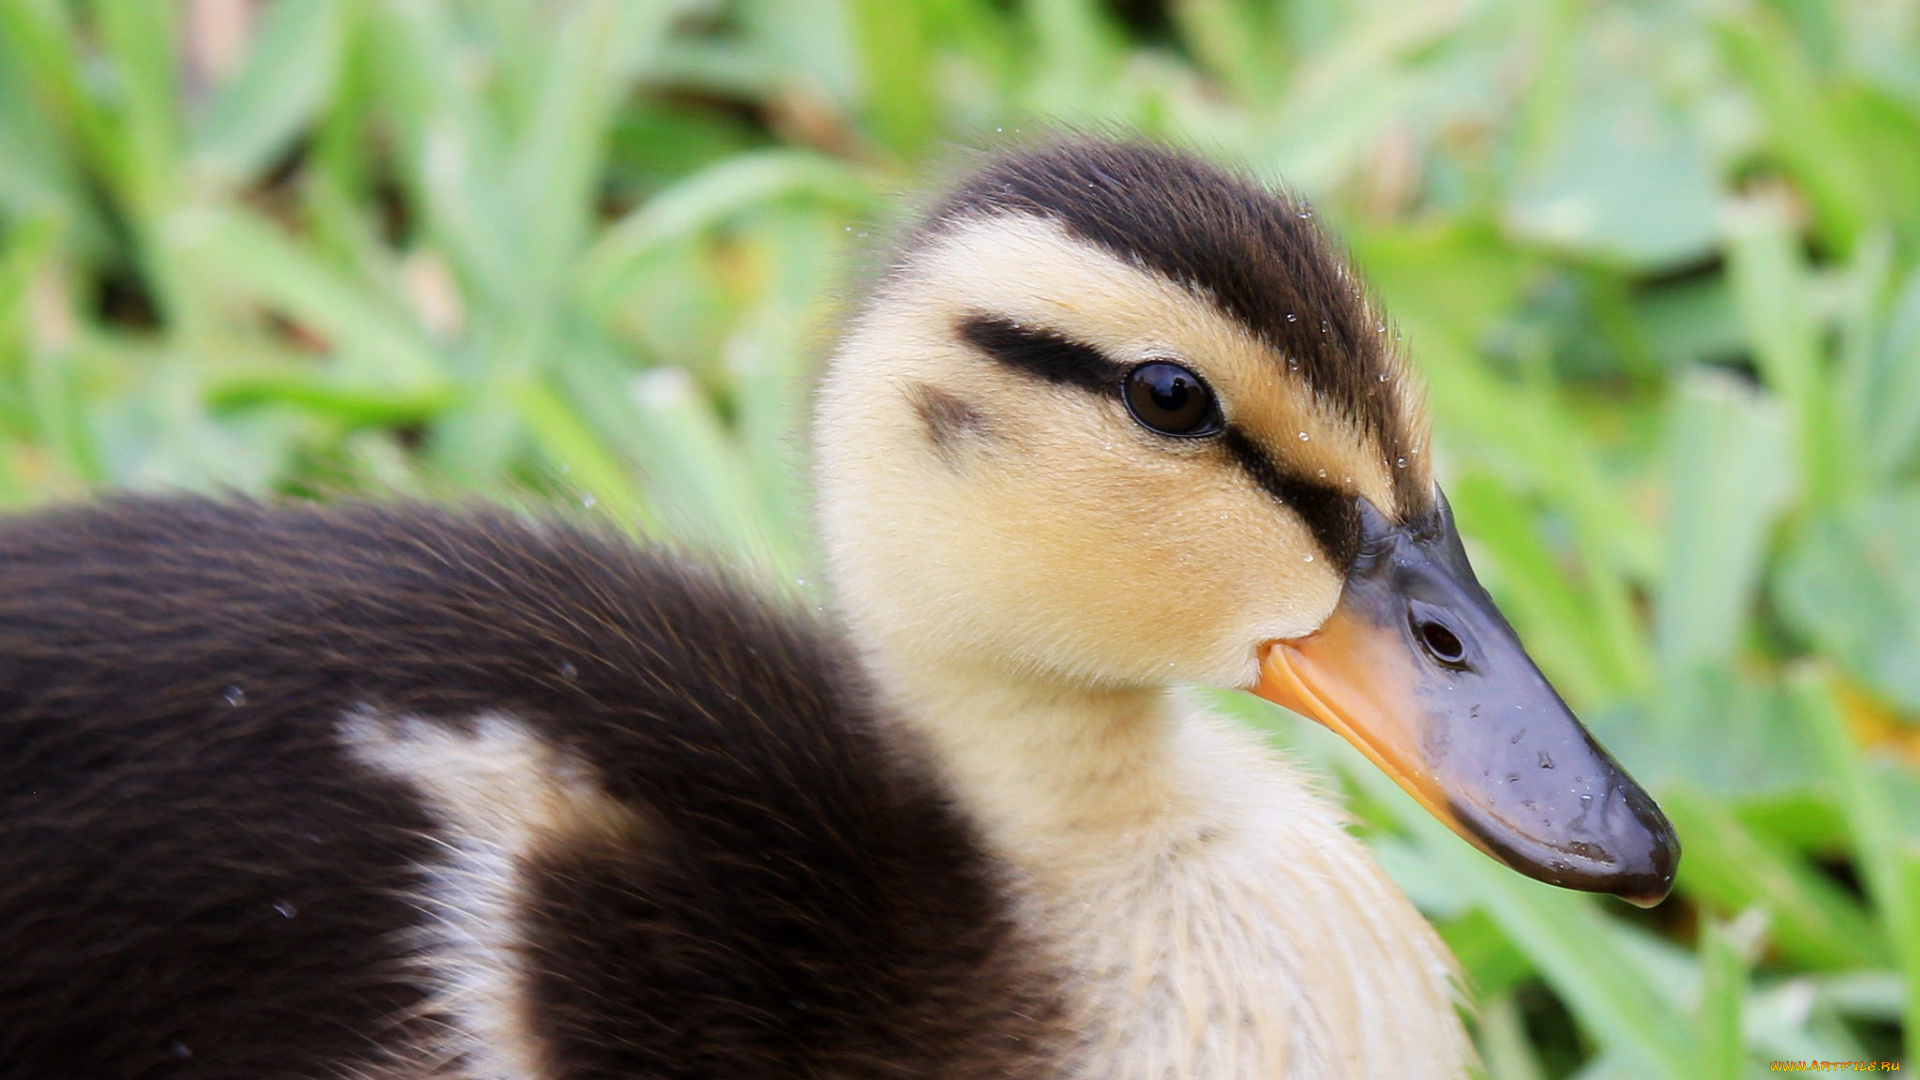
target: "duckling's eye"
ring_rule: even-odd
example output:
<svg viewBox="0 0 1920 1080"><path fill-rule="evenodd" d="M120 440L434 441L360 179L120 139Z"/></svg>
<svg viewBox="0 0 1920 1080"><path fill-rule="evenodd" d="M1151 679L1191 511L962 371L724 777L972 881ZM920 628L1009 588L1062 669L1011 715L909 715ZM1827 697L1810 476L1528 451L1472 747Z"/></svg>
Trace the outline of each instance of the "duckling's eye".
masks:
<svg viewBox="0 0 1920 1080"><path fill-rule="evenodd" d="M1198 437L1217 433L1223 426L1211 391L1194 372L1173 363L1154 361L1133 368L1125 378L1124 392L1128 407L1135 419L1150 430L1169 436Z"/></svg>

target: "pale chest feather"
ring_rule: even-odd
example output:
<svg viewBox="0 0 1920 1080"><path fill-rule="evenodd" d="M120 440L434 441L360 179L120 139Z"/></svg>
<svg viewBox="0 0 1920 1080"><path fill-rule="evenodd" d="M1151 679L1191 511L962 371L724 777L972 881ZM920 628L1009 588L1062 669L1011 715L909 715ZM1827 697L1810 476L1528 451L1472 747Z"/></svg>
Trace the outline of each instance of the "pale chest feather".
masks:
<svg viewBox="0 0 1920 1080"><path fill-rule="evenodd" d="M1023 859L1026 916L1066 968L1069 1024L1076 1034L1065 1073L1075 1077L1218 1080L1370 1077L1445 1078L1464 1076L1471 1053L1455 1004L1453 962L1432 929L1342 826L1339 812L1249 737L1215 720L1191 716L1178 736L1175 762L1191 782L1151 833L1104 845L1072 837Z"/></svg>

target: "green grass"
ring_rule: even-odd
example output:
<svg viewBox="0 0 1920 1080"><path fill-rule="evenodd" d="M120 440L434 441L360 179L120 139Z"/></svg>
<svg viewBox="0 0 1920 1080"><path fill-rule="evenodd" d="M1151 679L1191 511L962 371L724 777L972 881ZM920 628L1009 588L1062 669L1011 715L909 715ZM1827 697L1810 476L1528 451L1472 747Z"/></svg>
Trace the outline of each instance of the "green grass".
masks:
<svg viewBox="0 0 1920 1080"><path fill-rule="evenodd" d="M1534 885L1466 849L1332 738L1244 698L1226 704L1343 779L1381 857L1454 943L1482 1002L1477 1034L1492 1078L1749 1076L1779 1058L1920 1060L1920 173L1920 7L1867 0L1603 4L1567 0L1169 1L1106 6L1086 0L689 0L668 4L280 0L219 48L222 4L0 0L0 504L23 508L113 485L333 495L363 491L583 501L633 527L739 551L773 575L810 578L804 494L794 475L806 382L846 278L893 205L963 147L1057 123L1131 128L1180 139L1298 186L1352 246L1430 378L1440 469L1484 577L1548 674L1675 815L1687 849L1676 900L1650 913Z"/></svg>

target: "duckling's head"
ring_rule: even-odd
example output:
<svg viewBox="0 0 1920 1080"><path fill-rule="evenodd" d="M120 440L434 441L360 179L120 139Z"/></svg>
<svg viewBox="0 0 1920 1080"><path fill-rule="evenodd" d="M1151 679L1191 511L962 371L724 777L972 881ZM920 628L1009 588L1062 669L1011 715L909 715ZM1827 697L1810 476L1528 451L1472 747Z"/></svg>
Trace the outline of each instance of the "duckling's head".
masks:
<svg viewBox="0 0 1920 1080"><path fill-rule="evenodd" d="M1153 145L1070 138L996 156L927 213L850 325L821 385L815 435L823 539L853 631L885 678L924 667L1078 689L1126 689L1185 683L1252 688L1342 732L1448 825L1507 864L1554 883L1657 900L1670 884L1678 847L1653 802L1596 746L1539 674L1473 576L1432 473L1423 398L1387 320L1302 204L1191 157Z"/></svg>

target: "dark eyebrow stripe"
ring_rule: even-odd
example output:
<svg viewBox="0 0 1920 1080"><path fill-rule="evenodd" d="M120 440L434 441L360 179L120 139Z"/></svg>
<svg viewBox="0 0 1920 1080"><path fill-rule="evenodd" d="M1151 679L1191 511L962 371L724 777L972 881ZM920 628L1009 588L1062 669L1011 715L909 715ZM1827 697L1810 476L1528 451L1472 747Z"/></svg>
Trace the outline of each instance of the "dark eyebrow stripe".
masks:
<svg viewBox="0 0 1920 1080"><path fill-rule="evenodd" d="M1001 316L976 313L961 318L957 330L961 339L1000 362L1050 381L1103 392L1118 385L1125 373L1125 368L1093 346L1072 339L1053 331L1027 326Z"/></svg>
<svg viewBox="0 0 1920 1080"><path fill-rule="evenodd" d="M1229 426L1224 435L1225 445L1241 469L1275 499L1299 515L1333 565L1343 570L1351 565L1358 552L1361 532L1357 505L1353 497L1333 485L1283 472L1266 451L1237 428Z"/></svg>

